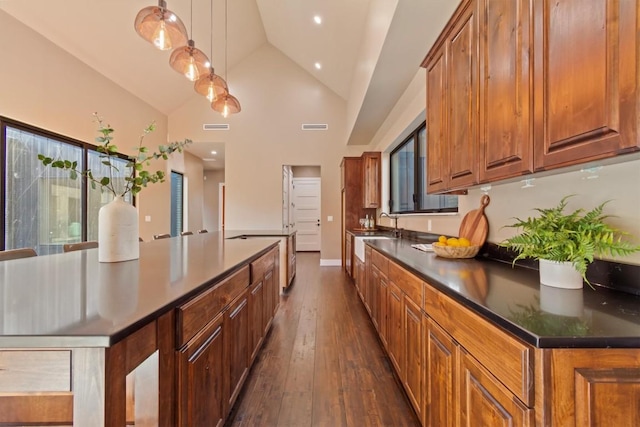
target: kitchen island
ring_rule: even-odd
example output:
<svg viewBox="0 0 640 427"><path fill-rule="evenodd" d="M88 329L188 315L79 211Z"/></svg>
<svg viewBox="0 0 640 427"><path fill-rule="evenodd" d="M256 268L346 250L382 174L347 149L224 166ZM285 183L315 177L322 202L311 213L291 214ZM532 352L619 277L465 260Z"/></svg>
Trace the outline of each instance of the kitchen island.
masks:
<svg viewBox="0 0 640 427"><path fill-rule="evenodd" d="M0 425L25 425L121 426L128 422L137 425L196 425L200 419L223 420L237 395L250 365L269 327L278 304L278 239L255 240L227 239L220 233L209 233L141 243L139 260L116 263L98 263L96 249L0 262L0 293L2 297L0 319ZM208 396L203 405L192 405L203 393Z"/></svg>
<svg viewBox="0 0 640 427"><path fill-rule="evenodd" d="M413 248L414 241L404 239L366 240L365 255L365 279L361 281L363 301L398 376L424 426L474 425L555 426L581 425L634 426L640 418L637 402L640 391L640 297L606 289L563 290L539 285L538 271L482 259L447 259Z"/></svg>

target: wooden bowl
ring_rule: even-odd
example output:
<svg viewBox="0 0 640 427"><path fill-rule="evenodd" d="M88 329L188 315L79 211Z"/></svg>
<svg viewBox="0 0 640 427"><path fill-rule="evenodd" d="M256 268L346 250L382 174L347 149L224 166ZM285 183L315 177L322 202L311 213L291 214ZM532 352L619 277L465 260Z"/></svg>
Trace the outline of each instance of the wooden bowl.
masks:
<svg viewBox="0 0 640 427"><path fill-rule="evenodd" d="M470 246L466 247L456 246L440 246L433 244L432 246L433 250L438 256L446 258L472 258L476 256L479 251L481 246Z"/></svg>

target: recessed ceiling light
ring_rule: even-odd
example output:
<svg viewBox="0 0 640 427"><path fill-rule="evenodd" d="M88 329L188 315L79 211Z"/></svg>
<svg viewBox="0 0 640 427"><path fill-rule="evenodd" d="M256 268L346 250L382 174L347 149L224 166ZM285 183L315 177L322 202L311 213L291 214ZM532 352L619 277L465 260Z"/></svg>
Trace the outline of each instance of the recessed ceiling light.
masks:
<svg viewBox="0 0 640 427"><path fill-rule="evenodd" d="M215 151L211 151L212 156L213 155L216 155L218 153Z"/></svg>
<svg viewBox="0 0 640 427"><path fill-rule="evenodd" d="M316 24L320 25L322 22L322 17L318 15L315 15L313 19Z"/></svg>
<svg viewBox="0 0 640 427"><path fill-rule="evenodd" d="M321 63L317 62L314 64L316 69L320 70L322 67Z"/></svg>

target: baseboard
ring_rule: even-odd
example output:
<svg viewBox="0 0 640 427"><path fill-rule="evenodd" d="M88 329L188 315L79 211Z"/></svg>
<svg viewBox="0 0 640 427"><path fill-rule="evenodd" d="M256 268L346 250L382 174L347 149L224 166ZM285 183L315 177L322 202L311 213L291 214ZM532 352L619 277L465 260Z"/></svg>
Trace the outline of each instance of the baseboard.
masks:
<svg viewBox="0 0 640 427"><path fill-rule="evenodd" d="M321 259L320 262L320 266L342 266L342 264L341 259Z"/></svg>

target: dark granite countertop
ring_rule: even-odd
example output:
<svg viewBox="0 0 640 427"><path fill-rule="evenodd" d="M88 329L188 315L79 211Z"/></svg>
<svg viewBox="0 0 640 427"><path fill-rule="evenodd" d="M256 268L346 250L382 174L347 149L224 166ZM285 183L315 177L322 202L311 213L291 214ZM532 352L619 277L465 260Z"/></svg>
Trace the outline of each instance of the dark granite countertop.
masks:
<svg viewBox="0 0 640 427"><path fill-rule="evenodd" d="M140 243L140 259L116 263L98 263L98 250L94 249L0 262L0 347L108 347L155 318L192 297L264 253L279 242L279 238L267 239L229 240L221 233L214 232Z"/></svg>
<svg viewBox="0 0 640 427"><path fill-rule="evenodd" d="M416 242L403 239L367 240L367 244L388 256L399 264L421 277L431 285L498 326L505 329L527 342L539 348L605 348L609 347L628 348L640 347L640 297L602 288L592 289L586 285L583 290L565 290L539 285L538 270L515 267L508 263L480 259L457 260L438 257L432 252L424 252L410 247Z"/></svg>

